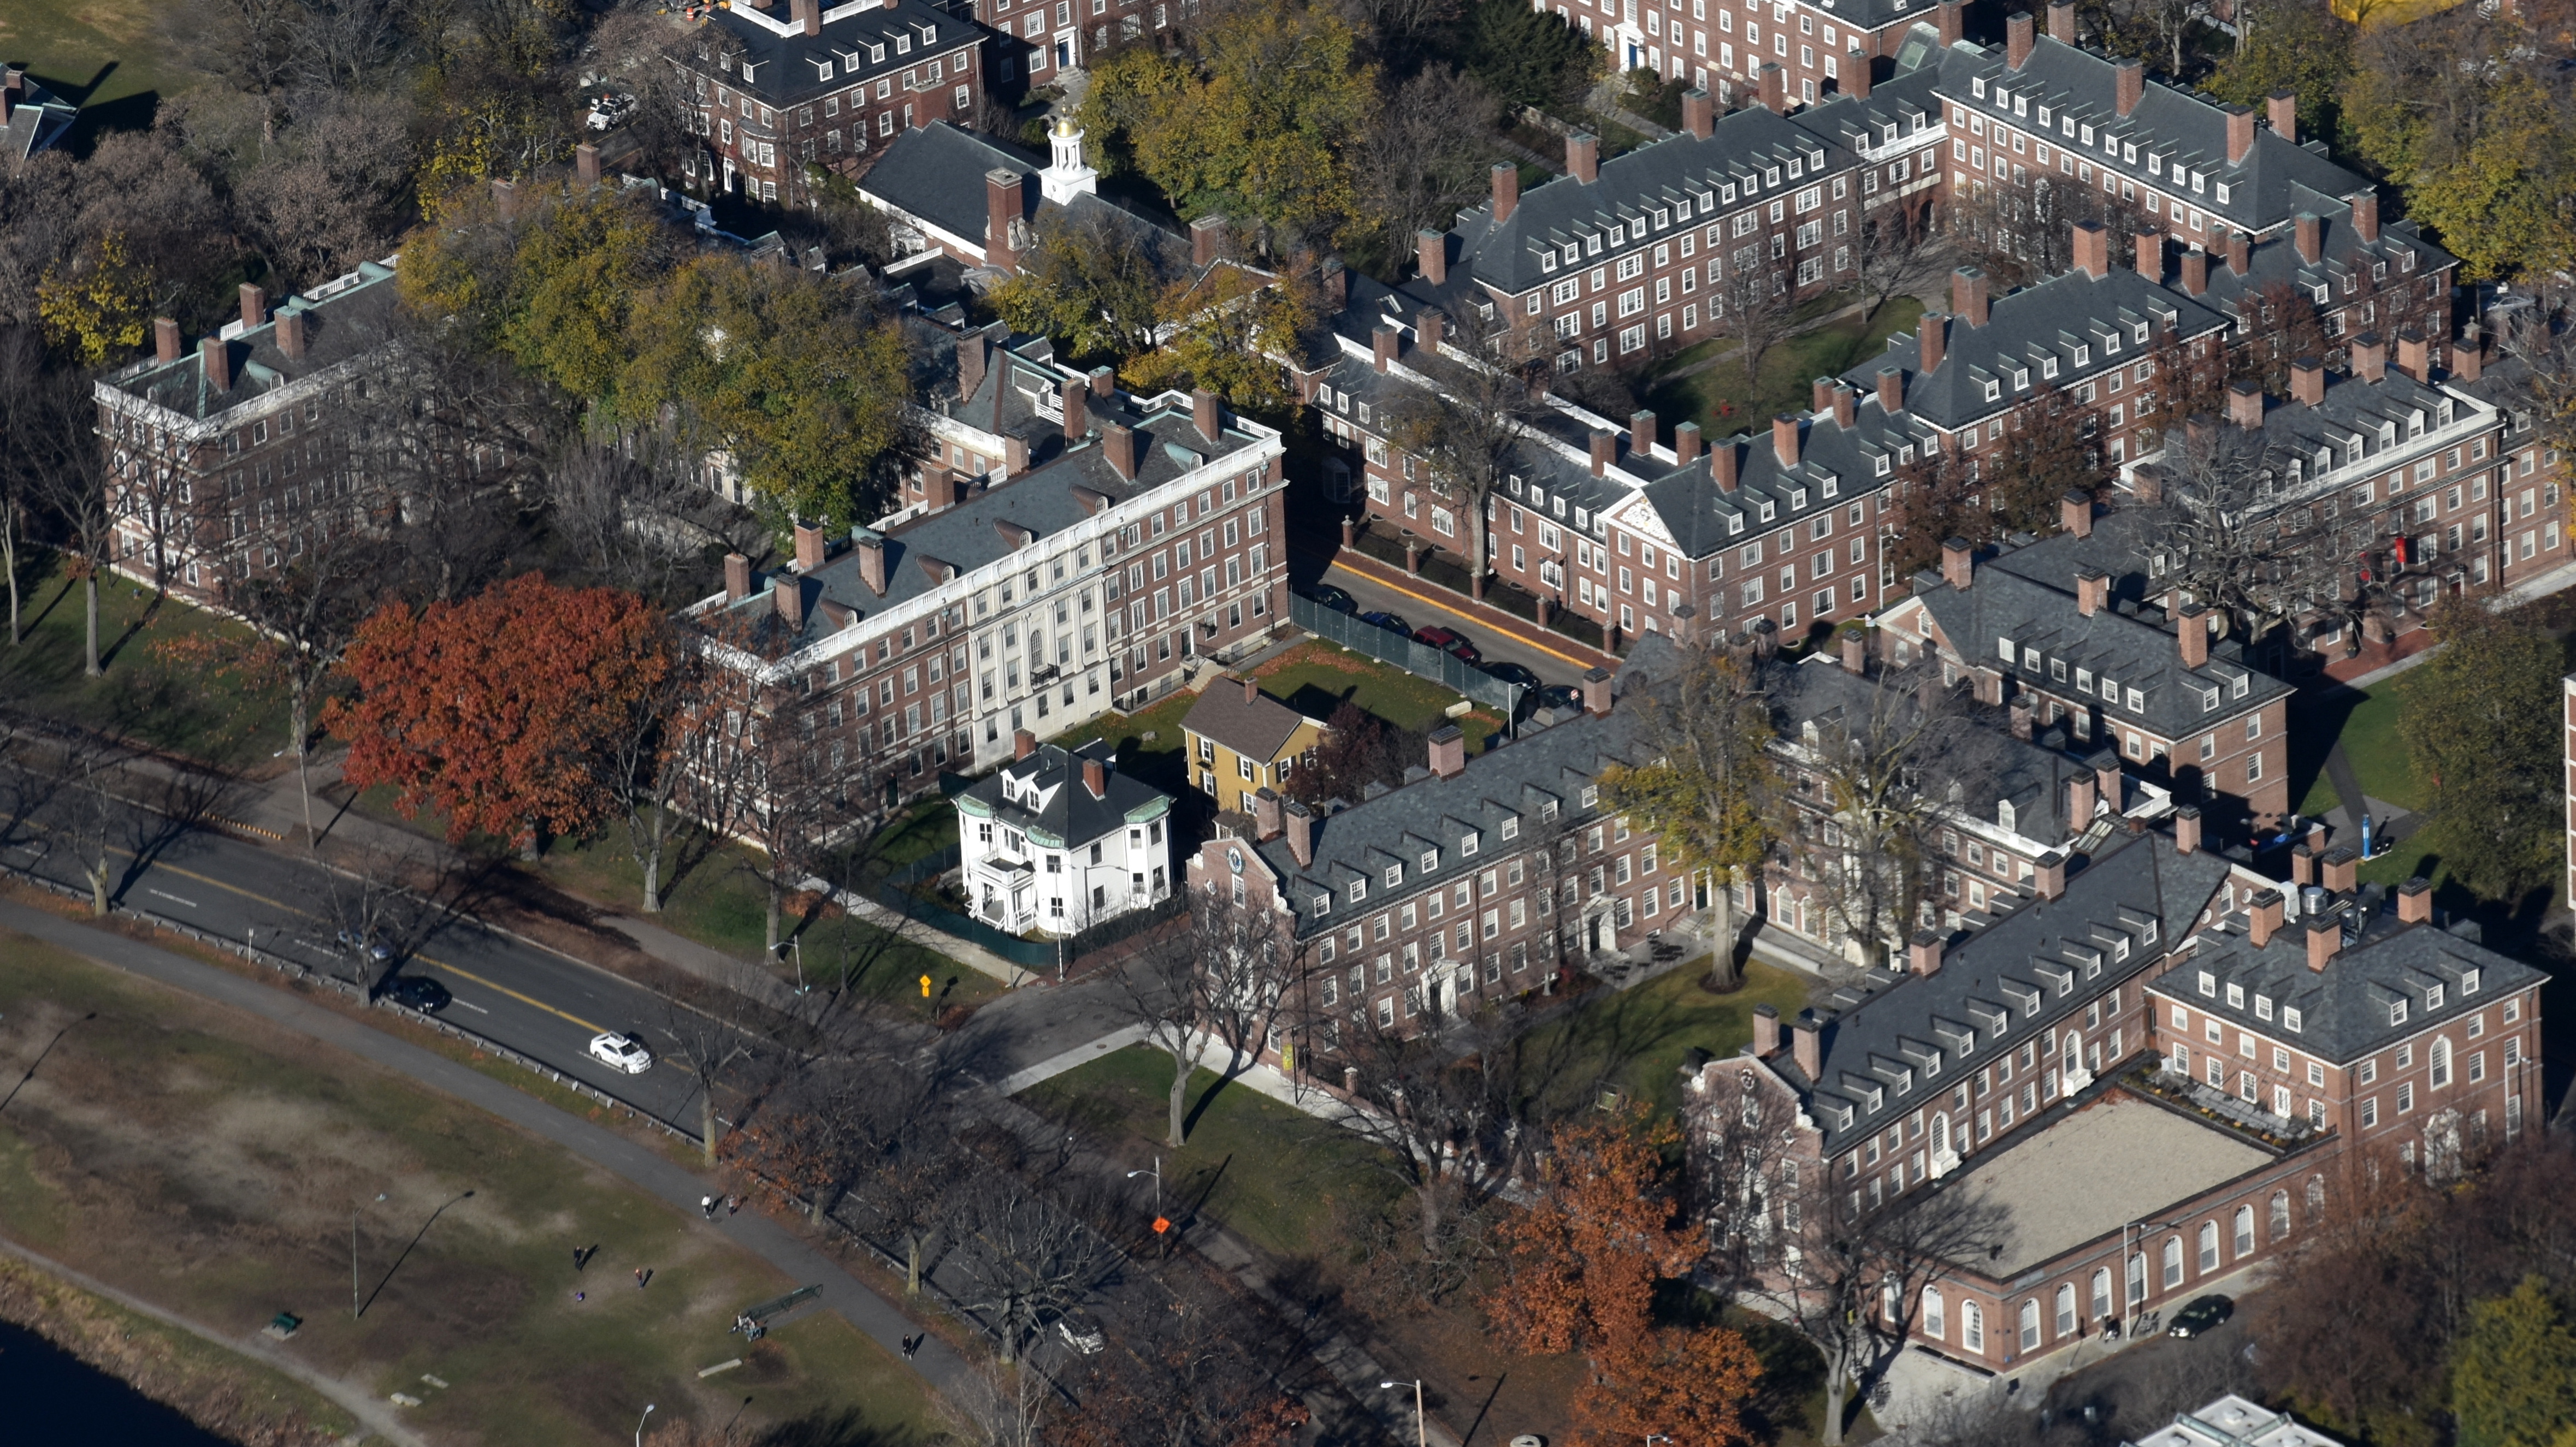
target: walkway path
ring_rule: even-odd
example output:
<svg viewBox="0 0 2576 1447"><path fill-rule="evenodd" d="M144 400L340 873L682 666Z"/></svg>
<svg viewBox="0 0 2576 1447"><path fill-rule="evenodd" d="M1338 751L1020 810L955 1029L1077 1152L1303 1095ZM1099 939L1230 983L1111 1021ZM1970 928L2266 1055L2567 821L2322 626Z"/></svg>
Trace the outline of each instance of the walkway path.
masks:
<svg viewBox="0 0 2576 1447"><path fill-rule="evenodd" d="M235 1337L142 1299L11 1241L0 1240L0 1252L19 1258L36 1269L136 1313L175 1328L297 1380L356 1417L367 1428L401 1447L428 1447L425 1441L402 1423L390 1403L377 1400L370 1392L321 1372L279 1350L281 1344L259 1332Z"/></svg>
<svg viewBox="0 0 2576 1447"><path fill-rule="evenodd" d="M754 1212L703 1223L695 1210L709 1183L646 1146L548 1106L512 1086L272 987L138 941L86 927L26 906L0 901L0 925L102 964L258 1016L482 1109L626 1180L692 1220L691 1229L720 1233L769 1263L798 1284L820 1284L822 1305L838 1313L893 1356L916 1329L903 1313L819 1250L767 1216ZM937 1390L950 1393L970 1379L971 1367L934 1334L907 1365Z"/></svg>

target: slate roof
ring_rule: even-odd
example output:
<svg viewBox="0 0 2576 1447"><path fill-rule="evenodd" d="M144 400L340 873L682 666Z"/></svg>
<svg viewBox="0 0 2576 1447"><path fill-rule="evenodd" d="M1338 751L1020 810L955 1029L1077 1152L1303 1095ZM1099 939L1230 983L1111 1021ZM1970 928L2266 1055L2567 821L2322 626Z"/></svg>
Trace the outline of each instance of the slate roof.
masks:
<svg viewBox="0 0 2576 1447"><path fill-rule="evenodd" d="M1844 429L1827 409L1801 420L1797 461L1783 460L1769 432L1719 439L1699 458L1648 485L1642 492L1674 544L1694 561L1779 526L1849 505L1891 485L1901 448L1918 445L1918 438L1900 417L1892 426L1879 414L1873 397L1856 407L1854 426ZM1732 490L1719 487L1715 463L1723 452L1734 455L1737 480Z"/></svg>
<svg viewBox="0 0 2576 1447"><path fill-rule="evenodd" d="M2375 382L2333 372L2325 375L2321 402L2315 405L2268 397L2260 431L2267 461L2285 473L2294 458L2304 476L2312 480L2336 469L2367 465L2385 453L2421 445L2423 436L2473 413L2483 415L2486 408L2391 367Z"/></svg>
<svg viewBox="0 0 2576 1447"><path fill-rule="evenodd" d="M2235 1021L2251 1032L2298 1041L2301 1049L2346 1064L2426 1029L2484 1008L2496 998L2547 980L2547 973L2433 925L2400 923L2389 900L2373 885L2341 906L2347 941L2321 972L2308 968L2307 919L2290 920L2259 949L2253 945L2242 910L2203 932L2195 957L2151 986L2153 992L2204 1013ZM2229 985L2243 987L2243 1005L2228 1004ZM2404 1022L2392 1024L2391 1005L2406 1005ZM2441 990L2441 1005L2429 1003L2435 988ZM2294 1009L2300 1024L2293 1030L2287 1020ZM2199 989L2204 974L2211 980L2208 994ZM2351 937L2354 920L2362 922L2357 940Z"/></svg>
<svg viewBox="0 0 2576 1447"><path fill-rule="evenodd" d="M2104 692L2117 685L2118 699L2091 694L2111 725L2136 724L2176 740L2243 715L2290 694L2292 686L2246 664L2239 641L2214 641L2208 664L2197 671L2183 667L2176 635L2158 609L2103 607L2087 618L2076 606L2072 584L2084 566L2079 549L2058 547L2054 537L1980 561L1965 592L1951 587L1936 571L1917 575L1915 592L1963 660L2000 669L2031 687L2064 695L2089 671ZM2018 658L2007 665L1999 652L2001 639L2011 640ZM2130 708L2127 693L2139 690L2143 707ZM2247 686L2243 697L2234 691L2240 677Z"/></svg>
<svg viewBox="0 0 2576 1447"><path fill-rule="evenodd" d="M1191 256L1189 238L1163 222L1095 194L1081 193L1063 207L1045 198L1037 177L1050 162L1025 150L961 128L941 119L899 134L883 148L873 166L857 184L860 192L981 247L989 233L989 193L985 173L1002 168L1023 177L1020 193L1025 217L1034 223L1045 212L1108 220L1137 247L1152 249L1167 268L1185 267Z"/></svg>
<svg viewBox="0 0 2576 1447"><path fill-rule="evenodd" d="M2148 281L2115 257L2102 278L2077 269L1991 299L1987 323L1977 327L1961 316L1949 316L1940 364L1928 373L1921 371L1921 329L1889 338L1887 350L1844 371L1842 380L1864 391L1875 389L1880 370L1892 367L1903 373L1905 412L1950 432L2000 414L2050 388L2064 388L2151 356L2165 341L2169 325L2186 341L2226 329L2230 318L2210 303Z"/></svg>
<svg viewBox="0 0 2576 1447"><path fill-rule="evenodd" d="M2020 71L2010 71L2003 46L1956 45L1941 53L1941 94L1976 113L2008 115L2022 130L2037 130L2040 108L2049 110L2050 129L2086 161L2138 182L2190 195L2191 205L2257 235L2290 223L2294 216L2370 188L2369 180L2259 123L2244 161L2228 163L2227 113L2220 104L2200 94L2148 78L2129 117L2117 115L2114 61L2103 55L2054 40L2042 32ZM2171 173L2177 164L2211 177L2203 191L2174 186ZM2081 141L2086 127L2094 131L2091 145ZM2137 146L2137 160L2128 160L2128 146ZM1977 95L1977 80L1986 81L1984 97ZM2228 200L2217 199L2221 184L2228 189Z"/></svg>
<svg viewBox="0 0 2576 1447"><path fill-rule="evenodd" d="M354 271L303 294L289 296L272 308L272 319L258 328L240 331L227 343L232 357L233 386L222 391L209 386L201 352L193 346L171 363L148 357L98 381L97 388L170 409L192 419L211 422L278 389L337 368L376 349L388 338L397 297L391 256L384 263L364 262ZM304 314L305 350L302 358L288 358L276 343L275 314L298 310Z"/></svg>
<svg viewBox="0 0 2576 1447"><path fill-rule="evenodd" d="M1937 91L1939 72L1937 66L1921 65L1909 69L1907 55L1899 54L1899 73L1891 80L1875 84L1868 98L1838 92L1819 104L1802 108L1788 118L1796 125L1836 145L1855 151L1903 142L1910 137L1941 131L1944 115Z"/></svg>
<svg viewBox="0 0 2576 1447"><path fill-rule="evenodd" d="M2358 280L2384 264L2387 276L2372 280L2382 290L2410 284L2421 287L2426 277L2456 264L2455 257L2424 239L2416 223L2405 220L2381 223L2376 241L2364 241L2352 222L2350 201L2319 198L2319 204L2301 208L2320 219L2320 260L2311 264L2299 253L2294 230L2275 233L2248 248L2248 270L2240 275L2227 265L2224 251L2210 255L2207 288L2202 300L2252 318L2260 316L2260 292L2283 281L2310 291L2317 285L2329 285L2336 305L2359 292L2345 290L2347 278ZM2168 284L2179 285L2179 261L2168 261Z"/></svg>
<svg viewBox="0 0 2576 1447"><path fill-rule="evenodd" d="M2119 983L2149 970L2192 926L2228 872L2227 860L2207 849L2181 855L2166 834L2115 834L2091 861L2072 861L2064 895L2022 905L1945 952L1940 969L1927 976L1908 975L1821 1025L1818 1076L1808 1080L1789 1049L1769 1058L1769 1065L1807 1098L1828 1156L1885 1127L1941 1088L2024 1040L2044 1039L2052 1027Z"/></svg>
<svg viewBox="0 0 2576 1447"><path fill-rule="evenodd" d="M979 28L922 0L864 0L823 8L819 36L807 37L789 20L786 6L773 4L774 14L739 6L714 10L695 34L710 58L691 62L694 67L777 108L812 101L872 79L925 68L932 59L947 60L980 44ZM736 62L730 72L714 67L712 60L729 54Z"/></svg>
<svg viewBox="0 0 2576 1447"><path fill-rule="evenodd" d="M1075 848L1167 813L1171 797L1117 770L1114 746L1096 739L1069 750L1054 744L1039 745L1027 758L1012 761L955 796L962 812L993 818L1029 834L1032 842L1043 848ZM1104 793L1095 798L1082 780L1083 761L1098 759L1107 769Z"/></svg>
<svg viewBox="0 0 2576 1447"><path fill-rule="evenodd" d="M1184 729L1199 734L1256 761L1273 761L1301 725L1312 721L1280 701L1258 692L1247 702L1244 686L1232 678L1219 678L1203 689L1183 720Z"/></svg>

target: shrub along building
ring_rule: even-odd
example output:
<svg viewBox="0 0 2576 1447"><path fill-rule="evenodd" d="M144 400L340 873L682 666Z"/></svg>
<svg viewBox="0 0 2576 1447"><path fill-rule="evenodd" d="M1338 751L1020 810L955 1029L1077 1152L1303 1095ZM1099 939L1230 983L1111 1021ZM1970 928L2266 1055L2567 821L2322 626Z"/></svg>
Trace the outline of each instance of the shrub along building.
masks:
<svg viewBox="0 0 2576 1447"><path fill-rule="evenodd" d="M1059 731L1166 692L1203 659L1259 645L1285 617L1281 444L1277 431L1224 411L1212 392L1135 397L1114 390L1106 369L1087 374L1054 364L1042 342L985 353L982 333L966 339L976 365L971 420L993 429L992 468L971 481L935 462L924 465L914 501L882 523L838 537L800 524L792 565L760 577L739 554L727 558L726 589L687 611L711 635L715 657L759 685L769 718L795 714L815 772L889 799L930 788L942 766L968 772L1011 757L1017 730Z"/></svg>
<svg viewBox="0 0 2576 1447"><path fill-rule="evenodd" d="M2069 866L2075 872L1958 940L1918 934L1909 951L1910 976L1884 988L1838 994L1839 1013L1802 1012L1788 1029L1764 1006L1745 1053L1686 1071L1692 1165L1726 1209L1713 1219L1760 1270L1804 1209L1859 1216L1899 1204L1934 1182L2002 1216L1995 1249L1943 1264L1910 1296L1878 1303L1890 1326L1927 1351L2002 1373L2210 1289L2269 1259L2314 1226L2346 1152L2449 1170L2467 1149L2521 1129L2536 1070L2538 972L2434 926L2422 880L2398 892L2393 918L2376 886L2352 893L2352 853L2338 850L2302 919L2285 929L2285 897L2272 881L2203 847L2196 810L2181 810L2172 834L2114 833Z"/></svg>
<svg viewBox="0 0 2576 1447"><path fill-rule="evenodd" d="M786 0L784 17L774 13L778 0L746 0L711 10L676 61L696 105L695 126L703 144L682 162L691 186L768 202L803 205L812 199L807 167L851 173L902 133L938 120L971 118L982 90L979 59L983 36L972 23L921 0L856 0L826 7L820 0Z"/></svg>
<svg viewBox="0 0 2576 1447"><path fill-rule="evenodd" d="M269 306L262 287L240 287L241 317L186 351L177 322L156 320L153 354L99 378L94 385L101 445L108 452L107 504L116 517L114 568L197 601L219 601L226 585L276 571L303 552L312 529L367 526L375 509L359 495L364 469L354 414L381 368L395 296L392 257Z"/></svg>

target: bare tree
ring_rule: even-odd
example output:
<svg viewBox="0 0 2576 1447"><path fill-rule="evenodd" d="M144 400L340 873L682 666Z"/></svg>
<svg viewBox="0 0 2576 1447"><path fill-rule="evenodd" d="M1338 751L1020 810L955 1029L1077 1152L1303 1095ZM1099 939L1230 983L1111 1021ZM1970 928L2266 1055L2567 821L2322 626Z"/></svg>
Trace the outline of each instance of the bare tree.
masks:
<svg viewBox="0 0 2576 1447"><path fill-rule="evenodd" d="M1455 1231L1502 1188L1526 1162L1511 1028L1492 1013L1471 1017L1443 1007L1439 988L1425 981L1408 986L1404 1003L1408 1019L1382 1028L1356 1013L1346 1031L1332 1032L1347 1063L1353 1109L1338 1125L1382 1148L1373 1159L1412 1196L1423 1256L1437 1258L1453 1255Z"/></svg>
<svg viewBox="0 0 2576 1447"><path fill-rule="evenodd" d="M733 506L691 477L689 463L648 434L607 443L579 441L545 472L547 521L554 545L549 571L592 579L674 604L683 603L704 575L706 553L711 546L757 558L767 546L768 531L751 512Z"/></svg>
<svg viewBox="0 0 2576 1447"><path fill-rule="evenodd" d="M758 1008L749 992L768 982L747 966L736 966L737 974L713 980L693 980L685 987L660 995L654 1032L663 1045L663 1053L691 1076L699 1109L702 1160L711 1167L717 1160L719 1094L733 1081L735 1070L753 1058L759 1038L755 1027Z"/></svg>
<svg viewBox="0 0 2576 1447"><path fill-rule="evenodd" d="M1188 911L1183 921L1152 936L1123 963L1117 974L1126 1018L1142 1030L1145 1043L1169 1055L1171 1064L1166 1144L1183 1145L1189 1080L1204 1051L1221 1045L1228 1054L1223 1076L1230 1079L1256 1058L1268 1035L1299 992L1303 953L1294 948L1283 922L1260 906L1239 901L1212 882L1186 890Z"/></svg>
<svg viewBox="0 0 2576 1447"><path fill-rule="evenodd" d="M1675 676L1637 693L1633 712L1646 763L1609 770L1602 782L1605 802L1643 832L1664 838L1677 863L1706 875L1711 918L1712 983L1730 990L1740 982L1732 891L1737 881L1753 879L1771 849L1774 816L1769 805L1775 785L1769 749L1775 735L1761 677L1752 667L1722 652L1692 650Z"/></svg>
<svg viewBox="0 0 2576 1447"><path fill-rule="evenodd" d="M1506 313L1489 318L1481 307L1468 307L1442 326L1447 335L1442 351L1415 351L1412 364L1429 378L1430 388L1408 390L1392 407L1391 432L1400 447L1427 465L1429 490L1456 511L1467 532L1467 568L1472 596L1482 598L1490 563L1490 533L1495 498L1514 474L1532 471L1533 427L1548 405L1530 384L1533 373L1549 365L1539 351L1544 335L1515 325Z"/></svg>
<svg viewBox="0 0 2576 1447"><path fill-rule="evenodd" d="M0 440L9 472L27 486L38 506L50 517L75 555L77 575L83 583L86 630L84 672L93 679L102 673L99 631L100 576L112 561L118 517L108 475L109 461L96 430L97 409L88 373L74 369L47 369L33 340L17 336L0 348Z"/></svg>
<svg viewBox="0 0 2576 1447"><path fill-rule="evenodd" d="M1790 273L1781 265L1764 259L1759 240L1735 249L1725 261L1723 274L1708 287L1713 320L1718 332L1734 341L1737 359L1750 386L1768 352L1790 333L1794 320L1794 295L1789 285Z"/></svg>
<svg viewBox="0 0 2576 1447"><path fill-rule="evenodd" d="M2185 430L2166 450L2161 497L2151 508L2164 562L2163 583L2187 594L2242 637L2259 638L2284 619L2311 612L2354 626L2386 601L2388 568L2374 569L2374 583L2362 584L2351 560L2382 545L2376 518L2329 515L2334 499L2291 482L2287 456L2275 456L2260 432L2206 420Z"/></svg>
<svg viewBox="0 0 2576 1447"><path fill-rule="evenodd" d="M402 591L414 601L451 601L470 595L505 572L527 532L521 525L522 508L540 496L539 470L573 423L565 403L496 355L483 353L426 323L406 321L387 342L382 370L353 384L348 434L365 440L354 461L363 481L388 499L390 533L405 567Z"/></svg>
<svg viewBox="0 0 2576 1447"><path fill-rule="evenodd" d="M1361 213L1379 219L1388 257L1399 263L1413 257L1419 232L1446 232L1461 207L1488 193L1490 137L1502 109L1478 83L1445 65L1433 64L1391 88L1370 126L1363 131L1354 161ZM1383 8L1396 8L1385 0L1363 0ZM1405 4L1425 4L1428 0L1401 0Z"/></svg>
<svg viewBox="0 0 2576 1447"><path fill-rule="evenodd" d="M1864 214L1857 253L1858 285L1868 304L1865 319L1873 319L1894 296L1909 294L1938 280L1946 268L1949 253L1931 223L1928 208L1916 208L1900 200L1886 204Z"/></svg>
<svg viewBox="0 0 2576 1447"><path fill-rule="evenodd" d="M955 1438L971 1447L1043 1447L1047 1439L1044 1431L1056 1402L1056 1389L1044 1373L1022 1362L999 1361L979 1366L938 1395L940 1411Z"/></svg>
<svg viewBox="0 0 2576 1447"><path fill-rule="evenodd" d="M318 843L309 768L314 712L340 659L372 608L385 565L385 551L362 507L324 503L306 517L282 567L249 572L226 579L220 592L225 604L257 632L242 647L249 670L281 684L286 697L290 735L287 744L295 756L309 848Z"/></svg>
<svg viewBox="0 0 2576 1447"><path fill-rule="evenodd" d="M320 901L325 924L332 930L332 939L322 942L332 962L331 972L374 994L399 970L402 962L454 918L461 900L452 892L452 876L430 853L432 846L424 844L391 847L370 844L335 849Z"/></svg>
<svg viewBox="0 0 2576 1447"><path fill-rule="evenodd" d="M1083 1218L1108 1213L1079 1210L1079 1204L1095 1204L1096 1190L1070 1180L1059 1180L1056 1194L1001 1171L992 1171L954 1194L947 1233L953 1244L945 1259L956 1267L961 1304L984 1317L997 1339L1004 1364L1016 1363L1028 1338L1064 1316L1114 1277L1122 1259L1118 1250Z"/></svg>

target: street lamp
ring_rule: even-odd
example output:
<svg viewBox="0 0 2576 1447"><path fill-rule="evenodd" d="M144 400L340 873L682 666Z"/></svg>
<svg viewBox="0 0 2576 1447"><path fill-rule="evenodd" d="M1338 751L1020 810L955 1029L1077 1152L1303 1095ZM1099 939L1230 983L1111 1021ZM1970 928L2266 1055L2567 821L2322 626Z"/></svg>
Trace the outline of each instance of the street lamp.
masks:
<svg viewBox="0 0 2576 1447"><path fill-rule="evenodd" d="M1165 1225L1160 1202L1162 1179L1159 1153L1154 1158L1154 1166L1149 1170L1132 1170L1125 1175L1127 1179L1150 1175L1155 1181L1155 1208L1154 1217L1158 1242L1158 1255L1168 1258L1168 1230Z"/></svg>
<svg viewBox="0 0 2576 1447"><path fill-rule="evenodd" d="M2123 1226L2123 1249L2120 1272L2123 1301L2122 1333L2124 1341L2133 1336L2136 1322L2148 1291L2147 1269L2131 1242L2143 1245L2143 1231L2155 1229L2180 1231L2185 1228L2179 1223L2151 1220L2137 1220ZM2130 1274L2134 1264L2138 1273L2134 1292L2130 1284Z"/></svg>
<svg viewBox="0 0 2576 1447"><path fill-rule="evenodd" d="M642 1415L639 1419L635 1434L636 1447L640 1447L641 1435L645 1422L656 1408L656 1404L648 1403Z"/></svg>
<svg viewBox="0 0 2576 1447"><path fill-rule="evenodd" d="M1427 1447L1427 1421L1424 1413L1423 1396L1423 1384L1421 1379L1414 1379L1408 1383L1403 1381L1381 1381L1380 1389L1394 1389L1409 1385L1413 1388L1416 1398L1417 1420L1417 1447Z"/></svg>

